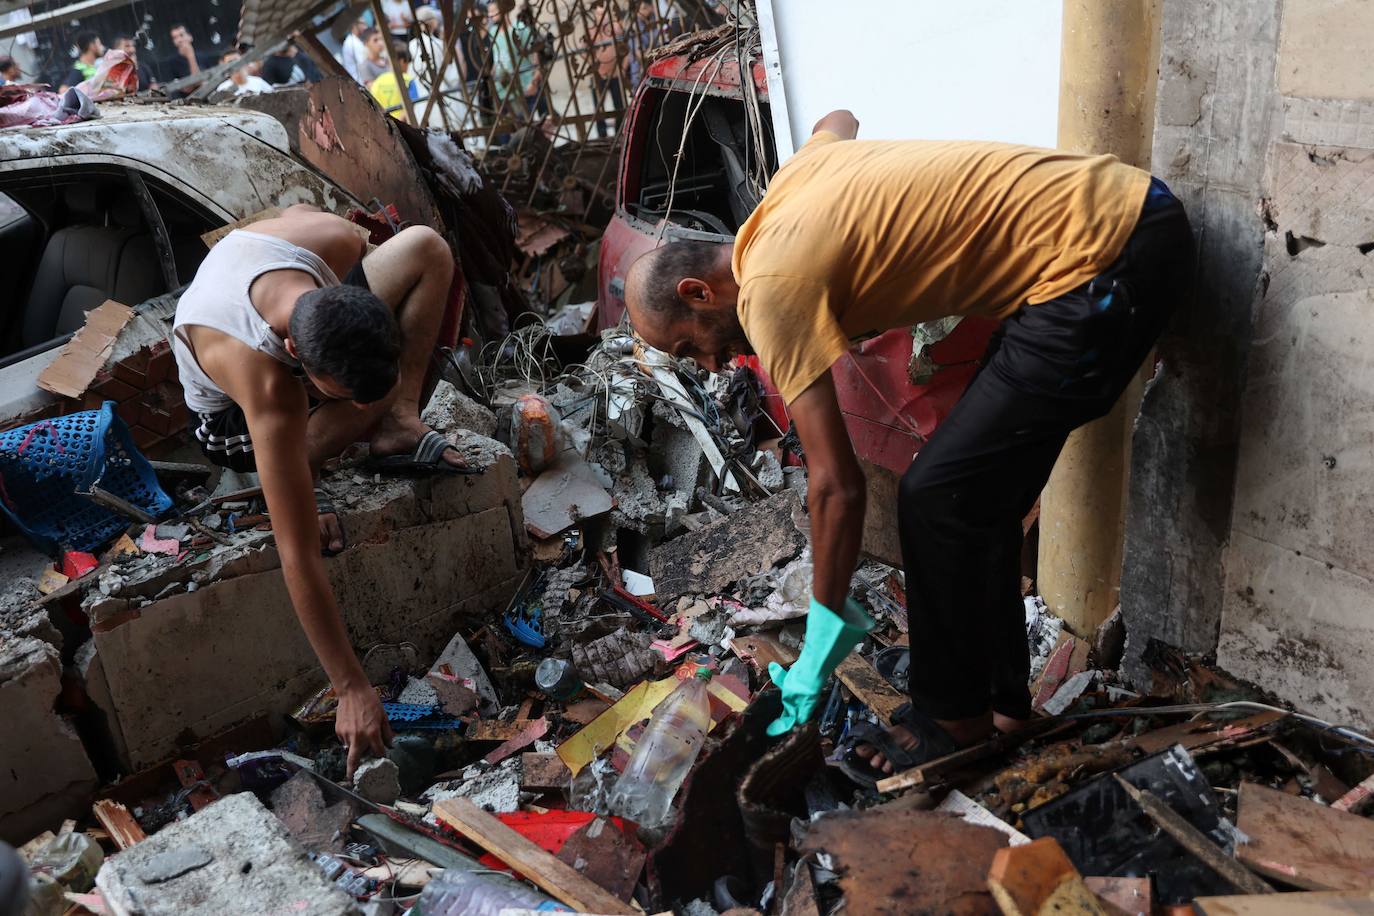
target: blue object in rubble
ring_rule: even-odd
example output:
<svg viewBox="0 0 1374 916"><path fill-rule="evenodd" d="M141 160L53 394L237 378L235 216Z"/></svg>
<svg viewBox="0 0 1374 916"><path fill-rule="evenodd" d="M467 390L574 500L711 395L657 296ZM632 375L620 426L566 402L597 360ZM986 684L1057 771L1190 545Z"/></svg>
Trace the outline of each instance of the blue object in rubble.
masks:
<svg viewBox="0 0 1374 916"><path fill-rule="evenodd" d="M411 729L450 729L459 727L462 723L458 717L443 713L439 706L393 702L383 702L383 707L389 722L400 728Z"/></svg>
<svg viewBox="0 0 1374 916"><path fill-rule="evenodd" d="M137 449L127 427L114 412L115 402L107 400L99 410L83 411L0 432L0 509L36 547L54 555L63 549L90 551L104 544L129 525L131 520L83 496L95 486L124 500L157 519L173 505L169 496L163 491L150 464Z"/></svg>
<svg viewBox="0 0 1374 916"><path fill-rule="evenodd" d="M541 611L538 607L526 607L507 611L503 618L503 625L520 643L533 648L542 649L546 644L546 639L542 631Z"/></svg>

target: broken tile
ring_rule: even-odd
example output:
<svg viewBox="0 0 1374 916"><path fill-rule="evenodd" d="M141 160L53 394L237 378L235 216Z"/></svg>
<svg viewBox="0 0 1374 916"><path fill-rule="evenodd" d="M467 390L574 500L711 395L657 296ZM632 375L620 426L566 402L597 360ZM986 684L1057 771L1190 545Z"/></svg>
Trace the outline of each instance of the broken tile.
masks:
<svg viewBox="0 0 1374 916"><path fill-rule="evenodd" d="M521 499L526 526L534 537L547 538L556 535L581 521L610 511L613 502L610 494L587 462L569 449L561 453L553 464L536 478Z"/></svg>

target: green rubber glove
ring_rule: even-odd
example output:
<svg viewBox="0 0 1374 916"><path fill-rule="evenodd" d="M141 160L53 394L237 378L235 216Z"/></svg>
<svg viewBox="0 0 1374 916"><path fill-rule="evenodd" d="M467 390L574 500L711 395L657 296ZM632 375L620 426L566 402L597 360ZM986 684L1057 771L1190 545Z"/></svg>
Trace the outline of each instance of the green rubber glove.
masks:
<svg viewBox="0 0 1374 916"><path fill-rule="evenodd" d="M787 670L775 662L769 665L769 675L782 692L783 714L768 726L767 735L775 737L809 721L813 716L826 682L837 666L874 626L874 622L854 599L846 599L843 617L813 599L810 603L803 648L796 662Z"/></svg>

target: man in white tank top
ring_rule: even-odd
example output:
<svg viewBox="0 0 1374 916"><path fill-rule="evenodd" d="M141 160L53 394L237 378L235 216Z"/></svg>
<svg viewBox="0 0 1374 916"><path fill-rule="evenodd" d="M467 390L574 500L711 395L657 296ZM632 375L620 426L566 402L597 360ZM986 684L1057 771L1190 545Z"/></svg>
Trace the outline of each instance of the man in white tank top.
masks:
<svg viewBox="0 0 1374 916"><path fill-rule="evenodd" d="M406 228L362 260L366 247L356 227L340 217L301 205L227 236L211 250L179 302L174 328L174 348L195 434L207 456L220 465L258 472L272 521L284 577L298 618L339 698L336 731L348 750L348 774L365 755L383 755L390 736L385 714L351 646L323 567L321 549L343 549L343 536L332 510L318 514L314 486L322 464L354 442L368 440L373 460L384 466L454 472L465 470L456 450L419 420L419 399L453 276L453 255L441 235L426 227ZM324 402L311 410L311 395Z"/></svg>

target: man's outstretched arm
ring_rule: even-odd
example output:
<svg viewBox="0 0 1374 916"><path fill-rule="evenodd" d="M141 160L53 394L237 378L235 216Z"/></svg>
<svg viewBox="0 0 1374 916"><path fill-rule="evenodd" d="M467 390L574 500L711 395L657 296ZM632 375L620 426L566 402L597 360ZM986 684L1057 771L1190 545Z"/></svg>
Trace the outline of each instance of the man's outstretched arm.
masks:
<svg viewBox="0 0 1374 916"><path fill-rule="evenodd" d="M335 731L348 750L348 775L365 755L383 756L391 737L384 712L347 637L343 621L324 570L311 471L306 455L305 430L308 418L305 392L288 376L283 383L245 386L239 394L255 452L257 469L272 522L284 578L297 617L339 698Z"/></svg>
<svg viewBox="0 0 1374 916"><path fill-rule="evenodd" d="M855 455L839 406L831 374L828 370L788 406L796 425L806 457L813 560L813 597L822 604L838 612L844 606L860 549L866 504L866 481Z"/></svg>

